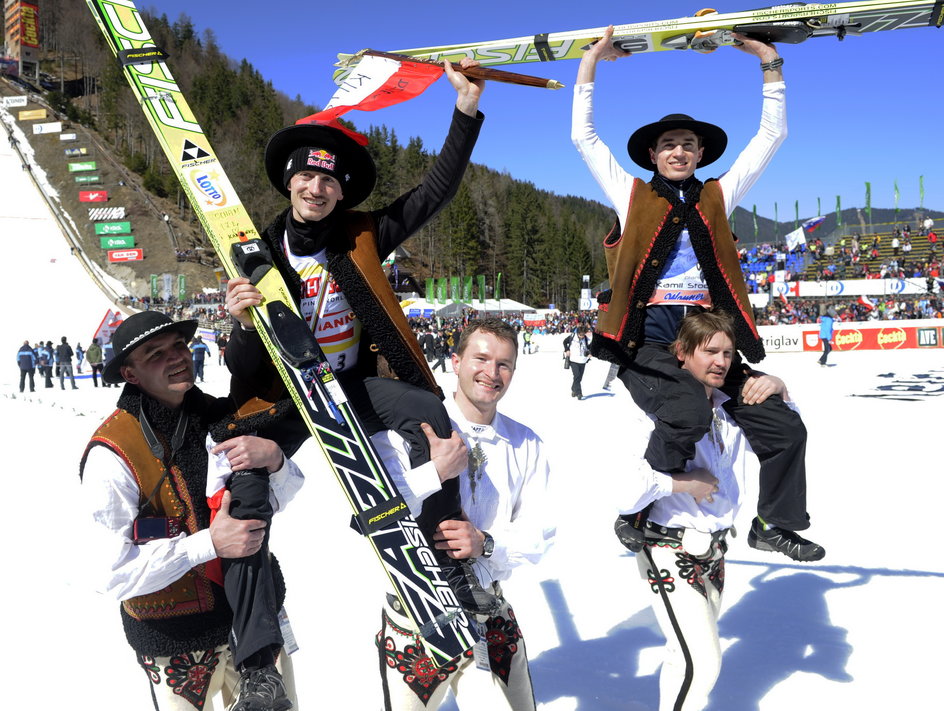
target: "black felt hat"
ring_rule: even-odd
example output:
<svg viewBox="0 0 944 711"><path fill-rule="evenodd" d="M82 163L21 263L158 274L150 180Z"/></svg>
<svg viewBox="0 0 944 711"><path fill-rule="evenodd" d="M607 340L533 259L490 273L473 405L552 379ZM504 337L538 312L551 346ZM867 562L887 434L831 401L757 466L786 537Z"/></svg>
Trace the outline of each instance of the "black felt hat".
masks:
<svg viewBox="0 0 944 711"><path fill-rule="evenodd" d="M668 131L679 129L690 130L701 138L701 145L705 149L697 167L704 167L714 162L723 154L727 144L727 134L719 127L705 122L697 121L686 114L670 114L655 122L639 128L630 136L627 147L630 158L638 165L646 170L653 170L653 163L649 151L659 136Z"/></svg>
<svg viewBox="0 0 944 711"><path fill-rule="evenodd" d="M198 321L192 320L174 321L165 314L157 311L144 311L126 318L118 327L112 337L113 358L103 369L102 378L105 383L118 384L123 382L120 369L129 354L146 341L168 331L178 331L188 342L197 330Z"/></svg>
<svg viewBox="0 0 944 711"><path fill-rule="evenodd" d="M306 122L280 129L270 138L265 150L264 162L267 175L272 185L284 196L290 197L287 178L299 171L308 169L327 173L336 177L342 186L344 208L351 208L364 201L371 194L376 182L376 170L373 160L365 147L366 138L334 122L330 123ZM298 153L299 149L309 149L310 162ZM354 137L363 138L363 143Z"/></svg>

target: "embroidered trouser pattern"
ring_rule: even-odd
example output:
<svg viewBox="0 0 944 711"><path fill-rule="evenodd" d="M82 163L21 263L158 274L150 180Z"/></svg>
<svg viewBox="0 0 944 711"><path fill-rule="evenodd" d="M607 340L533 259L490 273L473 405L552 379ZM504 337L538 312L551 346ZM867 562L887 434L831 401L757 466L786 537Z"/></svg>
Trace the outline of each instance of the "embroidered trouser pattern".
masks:
<svg viewBox="0 0 944 711"><path fill-rule="evenodd" d="M511 607L504 601L498 613L486 621L486 635L490 672L476 667L471 650L439 668L434 667L416 630L409 620L385 605L381 629L376 638L384 693L384 707L386 711L435 711L441 704L451 688L461 709L471 711L486 709L490 711L535 711L535 704L524 641Z"/></svg>
<svg viewBox="0 0 944 711"><path fill-rule="evenodd" d="M717 622L720 611L724 580L724 557L727 547L723 540L713 541L710 550L703 556L691 556L678 541L648 541L636 558L641 577L654 596L652 604L655 615L666 639L665 653L660 679L660 711L697 711L704 708L720 671L721 655Z"/></svg>
<svg viewBox="0 0 944 711"><path fill-rule="evenodd" d="M228 646L224 645L214 649L159 657L138 655L137 660L149 678L153 708L158 711L221 711L230 707L236 699L240 677L233 663L233 658ZM290 657L282 651L276 665L282 675L287 694L297 708L293 670Z"/></svg>

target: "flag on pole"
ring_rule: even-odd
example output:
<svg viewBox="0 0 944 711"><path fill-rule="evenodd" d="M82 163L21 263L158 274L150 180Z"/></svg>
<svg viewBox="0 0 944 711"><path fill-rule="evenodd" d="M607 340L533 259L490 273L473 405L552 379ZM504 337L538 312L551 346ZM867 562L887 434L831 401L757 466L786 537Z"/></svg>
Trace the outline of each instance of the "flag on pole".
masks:
<svg viewBox="0 0 944 711"><path fill-rule="evenodd" d="M758 234L758 228L757 215L756 204L753 204L753 217L754 237L756 241Z"/></svg>
<svg viewBox="0 0 944 711"><path fill-rule="evenodd" d="M836 204L837 224L838 228L842 226L841 203L841 199L839 195L837 195Z"/></svg>
<svg viewBox="0 0 944 711"><path fill-rule="evenodd" d="M919 207L923 209L924 205L923 206L925 196L924 183L924 175L919 176L919 194L920 200Z"/></svg>
<svg viewBox="0 0 944 711"><path fill-rule="evenodd" d="M775 200L774 206L775 218L774 222L775 232L775 239L779 241L779 221L778 208L778 204Z"/></svg>
<svg viewBox="0 0 944 711"><path fill-rule="evenodd" d="M808 219L802 223L801 227L807 232L811 233L821 226L825 220L825 217L817 216L817 217Z"/></svg>
<svg viewBox="0 0 944 711"><path fill-rule="evenodd" d="M319 117L318 122L325 122L335 119L351 110L372 111L380 109L415 98L439 78L445 72L442 66L371 56L364 56L340 85L324 110L314 115Z"/></svg>
<svg viewBox="0 0 944 711"><path fill-rule="evenodd" d="M472 299L473 287L473 276L467 276L463 278L462 301L469 303L471 303Z"/></svg>
<svg viewBox="0 0 944 711"><path fill-rule="evenodd" d="M817 197L817 215L820 216L821 214L821 198Z"/></svg>
<svg viewBox="0 0 944 711"><path fill-rule="evenodd" d="M431 277L426 278L426 299L429 303L433 303L435 299L435 279Z"/></svg>
<svg viewBox="0 0 944 711"><path fill-rule="evenodd" d="M865 205L866 213L868 217L869 221L871 221L871 187L870 182L866 181L865 184Z"/></svg>
<svg viewBox="0 0 944 711"><path fill-rule="evenodd" d="M874 305L870 299L866 296L863 295L858 298L858 303L863 306L870 311L874 309Z"/></svg>
<svg viewBox="0 0 944 711"><path fill-rule="evenodd" d="M786 244L788 252L792 252L800 246L806 244L806 236L803 227L799 227L786 235Z"/></svg>
<svg viewBox="0 0 944 711"><path fill-rule="evenodd" d="M899 205L900 193L897 183L896 179L894 182L894 193L895 213L895 217L897 221L899 209Z"/></svg>
<svg viewBox="0 0 944 711"><path fill-rule="evenodd" d="M477 275L479 299L482 303L484 308L484 304L486 297L486 278L484 274L479 274L481 275Z"/></svg>
<svg viewBox="0 0 944 711"><path fill-rule="evenodd" d="M500 286L502 273L500 271L496 277L494 295L495 300L501 300L501 295Z"/></svg>
<svg viewBox="0 0 944 711"><path fill-rule="evenodd" d="M799 211L798 200L796 200L795 203L795 218L794 229L797 229L799 226Z"/></svg>

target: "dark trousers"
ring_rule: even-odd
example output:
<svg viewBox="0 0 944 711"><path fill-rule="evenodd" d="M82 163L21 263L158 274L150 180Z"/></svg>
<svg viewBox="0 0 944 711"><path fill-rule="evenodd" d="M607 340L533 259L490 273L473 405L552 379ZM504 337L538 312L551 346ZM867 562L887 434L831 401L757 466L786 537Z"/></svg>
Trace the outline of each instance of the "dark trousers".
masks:
<svg viewBox="0 0 944 711"><path fill-rule="evenodd" d="M93 380L94 387L98 387L98 377L102 372L104 366L103 363L97 363L93 364L90 364L91 368L91 373Z"/></svg>
<svg viewBox="0 0 944 711"><path fill-rule="evenodd" d="M274 654L283 644L278 617L279 611L270 555L268 550L269 528L267 524L263 546L255 555L234 559L221 559L224 576L224 588L228 602L233 612L230 644L236 668L250 657L261 652ZM263 468L232 473L228 488L231 493L230 514L233 518L265 520L270 525L273 513L269 497L269 476Z"/></svg>
<svg viewBox="0 0 944 711"><path fill-rule="evenodd" d="M19 389L20 393L24 392L25 386L25 381L28 375L29 381L30 392L34 392L35 389L34 376L35 369L31 368L32 369L25 370L21 369L20 374Z"/></svg>
<svg viewBox="0 0 944 711"><path fill-rule="evenodd" d="M760 477L758 513L767 523L795 531L809 528L809 518L806 509L806 478L805 463L806 429L799 415L788 407L780 396L772 396L759 405L744 405L740 392L747 377L748 368L737 353L721 390L731 398L724 406L743 431L760 462ZM712 412L703 387L688 371L680 368L677 360L665 345L647 343L640 348L631 366L622 369L618 375L639 407L657 419L646 453L647 461L655 470L679 474L694 455L696 443L704 437L710 427Z"/></svg>
<svg viewBox="0 0 944 711"><path fill-rule="evenodd" d="M343 383L346 392L368 435L384 430L394 430L409 443L411 467L416 467L431 460L429 443L420 426L422 422L428 423L440 438L450 438L452 426L443 404L437 395L403 381L378 377L369 377L363 380ZM443 482L441 490L424 500L421 514L415 518L423 533L429 538L440 521L461 518L458 477Z"/></svg>
<svg viewBox="0 0 944 711"><path fill-rule="evenodd" d="M824 339L820 338L823 346L823 353L821 357L818 362L823 365L826 365L828 356L832 349L832 346L829 339Z"/></svg>
<svg viewBox="0 0 944 711"><path fill-rule="evenodd" d="M570 361L570 368L573 377L571 387L572 395L582 399L582 391L581 386L586 364L585 362L581 363Z"/></svg>

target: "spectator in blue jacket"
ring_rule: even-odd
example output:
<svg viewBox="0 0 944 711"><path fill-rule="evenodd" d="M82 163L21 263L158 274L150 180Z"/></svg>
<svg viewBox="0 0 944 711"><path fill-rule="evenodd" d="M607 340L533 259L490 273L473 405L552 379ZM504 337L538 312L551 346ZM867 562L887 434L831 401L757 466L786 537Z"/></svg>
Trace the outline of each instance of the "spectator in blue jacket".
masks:
<svg viewBox="0 0 944 711"><path fill-rule="evenodd" d="M195 336L190 345L193 360L195 377L199 379L199 382L204 382L204 371L205 357L210 353L210 349L202 340L202 336Z"/></svg>
<svg viewBox="0 0 944 711"><path fill-rule="evenodd" d="M25 381L28 373L30 389L30 392L35 392L34 374L37 363L37 357L27 339L19 349L17 355L17 361L20 371L20 376L19 389L22 394L25 388Z"/></svg>
<svg viewBox="0 0 944 711"><path fill-rule="evenodd" d="M818 361L821 366L827 366L827 358L832 349L831 340L833 336L834 324L834 311L831 309L821 317L820 324L820 331L819 336L823 346L823 351L822 355Z"/></svg>

